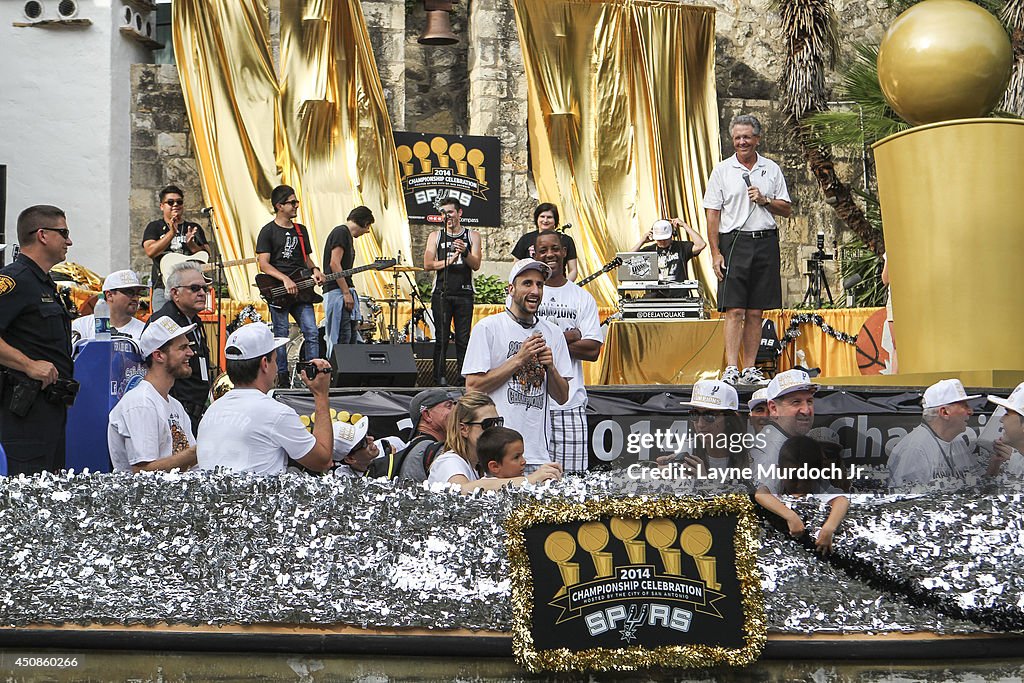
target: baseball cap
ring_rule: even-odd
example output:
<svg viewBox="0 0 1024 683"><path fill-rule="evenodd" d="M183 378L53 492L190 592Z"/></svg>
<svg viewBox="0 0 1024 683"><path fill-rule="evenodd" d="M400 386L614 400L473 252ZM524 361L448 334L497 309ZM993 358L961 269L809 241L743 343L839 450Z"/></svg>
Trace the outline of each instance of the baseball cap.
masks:
<svg viewBox="0 0 1024 683"><path fill-rule="evenodd" d="M111 273L105 278L102 287L102 291L108 291L117 289L138 288L143 287L137 274L131 270L119 270Z"/></svg>
<svg viewBox="0 0 1024 683"><path fill-rule="evenodd" d="M766 396L767 400L774 400L784 395L798 391L803 391L808 390L813 392L817 392L818 386L812 383L807 372L796 369L792 369L777 374L769 383L766 389Z"/></svg>
<svg viewBox="0 0 1024 683"><path fill-rule="evenodd" d="M248 360L261 357L269 353L274 349L286 344L289 340L287 337L279 338L274 337L268 325L258 322L254 322L245 325L234 332L228 337L225 347L224 355L227 360Z"/></svg>
<svg viewBox="0 0 1024 683"><path fill-rule="evenodd" d="M512 284L517 276L526 270L533 269L539 271L546 279L550 276L551 270L548 264L529 258L517 260L511 268L508 278L508 282Z"/></svg>
<svg viewBox="0 0 1024 683"><path fill-rule="evenodd" d="M652 228L652 237L656 240L670 239L673 235L673 227L670 221L661 219L654 222Z"/></svg>
<svg viewBox="0 0 1024 683"><path fill-rule="evenodd" d="M340 462L351 453L365 438L368 432L368 418L364 416L354 424L343 422L333 422L333 459Z"/></svg>
<svg viewBox="0 0 1024 683"><path fill-rule="evenodd" d="M982 395L967 395L960 379L945 379L935 383L925 390L922 404L922 408L935 408L963 401L978 398Z"/></svg>
<svg viewBox="0 0 1024 683"><path fill-rule="evenodd" d="M767 388L761 388L752 393L747 405L749 410L752 410L758 406L767 402Z"/></svg>
<svg viewBox="0 0 1024 683"><path fill-rule="evenodd" d="M167 342L194 329L197 325L193 324L181 328L170 316L164 316L149 322L141 335L138 343L143 357L147 357Z"/></svg>
<svg viewBox="0 0 1024 683"><path fill-rule="evenodd" d="M1004 399L997 396L991 395L987 396L987 401L1024 416L1024 381L1012 391L1008 398Z"/></svg>
<svg viewBox="0 0 1024 683"><path fill-rule="evenodd" d="M681 405L692 407L705 408L713 410L738 410L738 396L736 391L730 384L717 380L701 380L694 383L690 402L682 402Z"/></svg>
<svg viewBox="0 0 1024 683"><path fill-rule="evenodd" d="M414 431L418 426L422 412L448 400L456 401L460 398L460 394L454 391L450 391L442 388L430 388L416 394L410 402L409 411L409 416L412 421Z"/></svg>

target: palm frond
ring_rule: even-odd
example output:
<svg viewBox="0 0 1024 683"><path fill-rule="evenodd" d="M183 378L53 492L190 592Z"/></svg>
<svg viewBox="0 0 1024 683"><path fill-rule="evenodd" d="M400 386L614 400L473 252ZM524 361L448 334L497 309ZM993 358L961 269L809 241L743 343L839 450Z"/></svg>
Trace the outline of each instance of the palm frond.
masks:
<svg viewBox="0 0 1024 683"><path fill-rule="evenodd" d="M833 66L838 42L835 16L830 0L773 0L772 7L778 11L785 35L787 54L780 81L782 105L792 120L798 121L809 113L826 109L827 93L824 68Z"/></svg>

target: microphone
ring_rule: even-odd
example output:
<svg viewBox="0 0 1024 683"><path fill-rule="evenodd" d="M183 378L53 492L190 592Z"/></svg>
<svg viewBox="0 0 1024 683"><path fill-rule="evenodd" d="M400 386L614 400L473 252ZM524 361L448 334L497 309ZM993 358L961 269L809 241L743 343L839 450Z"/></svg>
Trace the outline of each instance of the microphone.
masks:
<svg viewBox="0 0 1024 683"><path fill-rule="evenodd" d="M749 173L745 172L741 175L745 183L747 188L750 188L751 186L750 178Z"/></svg>
<svg viewBox="0 0 1024 683"><path fill-rule="evenodd" d="M397 265L401 265L402 263L402 255L400 249L397 254Z"/></svg>
<svg viewBox="0 0 1024 683"><path fill-rule="evenodd" d="M567 223L563 225L558 229L562 232L564 232L573 228L573 224L569 223Z"/></svg>
<svg viewBox="0 0 1024 683"><path fill-rule="evenodd" d="M205 217L211 216L214 212L214 206L208 206L210 207L205 207L201 209L201 214Z"/></svg>

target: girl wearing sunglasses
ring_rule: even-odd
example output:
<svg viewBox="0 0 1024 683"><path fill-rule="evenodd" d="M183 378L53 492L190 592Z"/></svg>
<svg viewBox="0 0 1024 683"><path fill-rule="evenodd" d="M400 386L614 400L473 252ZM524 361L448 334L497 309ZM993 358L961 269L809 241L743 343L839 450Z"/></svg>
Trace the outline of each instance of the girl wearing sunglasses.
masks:
<svg viewBox="0 0 1024 683"><path fill-rule="evenodd" d="M494 403L488 395L481 392L470 391L456 402L448 418L446 444L446 451L437 457L429 467L428 481L432 483L446 483L459 485L465 494L477 489L497 489L509 484L522 484L528 481L534 484L551 479L560 479L562 474L561 467L556 463L546 463L527 477L499 478L480 478L476 444L481 434L488 429L503 426L504 420L497 413Z"/></svg>

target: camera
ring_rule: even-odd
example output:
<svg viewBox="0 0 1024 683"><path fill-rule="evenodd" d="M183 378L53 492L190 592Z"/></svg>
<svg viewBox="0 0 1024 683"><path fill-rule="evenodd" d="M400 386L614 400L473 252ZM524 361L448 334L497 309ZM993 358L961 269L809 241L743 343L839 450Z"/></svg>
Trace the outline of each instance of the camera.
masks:
<svg viewBox="0 0 1024 683"><path fill-rule="evenodd" d="M318 373L330 374L331 370L330 368L319 368L311 362L302 362L297 365L299 369L309 381L313 381Z"/></svg>

